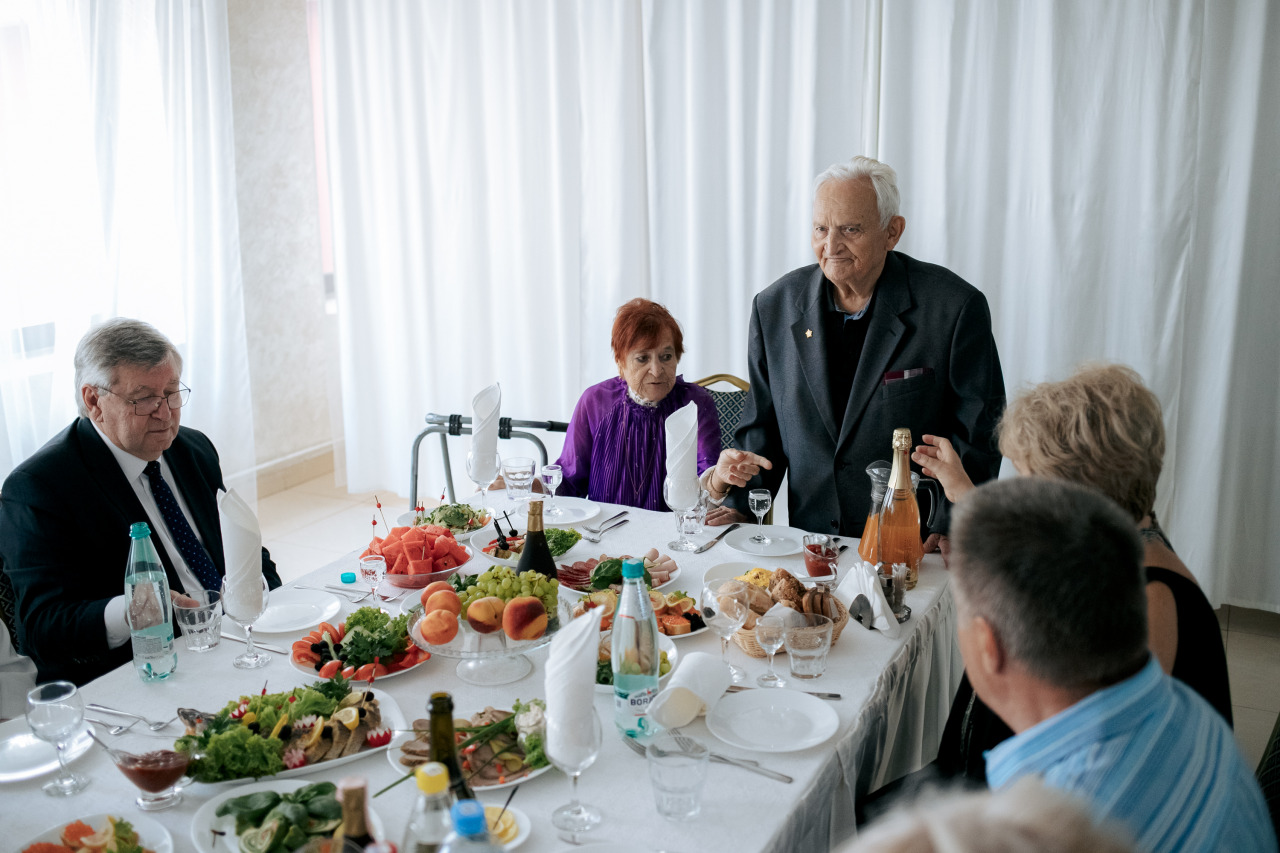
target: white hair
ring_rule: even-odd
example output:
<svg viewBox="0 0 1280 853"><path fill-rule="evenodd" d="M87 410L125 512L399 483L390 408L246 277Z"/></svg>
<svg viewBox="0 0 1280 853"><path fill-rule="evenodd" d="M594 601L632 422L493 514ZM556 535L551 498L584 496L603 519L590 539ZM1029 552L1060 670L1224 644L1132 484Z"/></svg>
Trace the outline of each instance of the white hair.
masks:
<svg viewBox="0 0 1280 853"><path fill-rule="evenodd" d="M106 321L90 330L79 342L74 358L77 407L81 417L89 414L83 399L82 389L86 386L108 388L115 383L117 367L125 365L153 368L169 360L180 375L182 367L182 357L169 339L148 323L128 318L117 317Z"/></svg>
<svg viewBox="0 0 1280 853"><path fill-rule="evenodd" d="M820 187L831 181L850 181L867 177L871 182L876 196L881 228L887 228L892 218L899 215L900 198L895 169L873 158L858 155L845 162L833 164L816 177L813 184L813 193L815 200Z"/></svg>

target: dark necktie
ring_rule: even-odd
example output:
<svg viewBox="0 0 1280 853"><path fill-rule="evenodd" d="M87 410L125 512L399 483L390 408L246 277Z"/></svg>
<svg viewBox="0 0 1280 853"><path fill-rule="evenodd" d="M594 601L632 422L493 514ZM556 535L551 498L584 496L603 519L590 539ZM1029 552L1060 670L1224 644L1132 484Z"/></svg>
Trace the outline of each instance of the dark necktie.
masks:
<svg viewBox="0 0 1280 853"><path fill-rule="evenodd" d="M152 495L155 499L165 523L184 561L207 591L221 589L221 579L211 559L187 521L172 491L162 476L159 461L150 461L143 470L150 482Z"/></svg>

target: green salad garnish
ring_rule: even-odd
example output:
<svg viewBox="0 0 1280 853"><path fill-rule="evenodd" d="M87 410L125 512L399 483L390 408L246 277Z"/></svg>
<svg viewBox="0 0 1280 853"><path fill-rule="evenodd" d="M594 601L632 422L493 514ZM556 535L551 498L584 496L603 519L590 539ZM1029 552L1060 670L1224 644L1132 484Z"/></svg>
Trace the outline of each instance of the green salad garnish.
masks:
<svg viewBox="0 0 1280 853"><path fill-rule="evenodd" d="M566 553L582 539L582 534L574 529L547 528L545 532L550 552L553 557L558 557Z"/></svg>
<svg viewBox="0 0 1280 853"><path fill-rule="evenodd" d="M476 530L488 523L490 517L482 510L478 510L467 504L446 504L434 508L427 512L418 514L414 521L415 526L433 524L445 527L455 534Z"/></svg>

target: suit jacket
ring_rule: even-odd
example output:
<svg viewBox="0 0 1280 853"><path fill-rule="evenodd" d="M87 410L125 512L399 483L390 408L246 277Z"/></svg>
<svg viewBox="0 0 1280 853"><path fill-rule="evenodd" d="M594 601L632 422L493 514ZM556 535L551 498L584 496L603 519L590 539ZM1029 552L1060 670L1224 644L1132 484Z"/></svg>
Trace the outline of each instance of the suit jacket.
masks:
<svg viewBox="0 0 1280 853"><path fill-rule="evenodd" d="M163 523L149 518L114 457L89 420L80 417L12 471L0 492L0 558L15 590L16 639L20 651L35 660L40 682L64 678L81 685L132 659L131 643L109 649L103 615L107 602L124 591L124 577L130 545L129 528L133 522ZM216 451L207 437L196 430L180 427L178 436L164 454L201 537L219 574L226 573L216 495L224 487ZM158 536L151 537L173 589L181 589L171 559ZM264 574L273 588L281 583L266 548L262 554Z"/></svg>
<svg viewBox="0 0 1280 853"><path fill-rule="evenodd" d="M997 476L1000 460L994 433L1005 403L1004 385L985 296L951 271L890 251L876 289L871 319L845 412L833 412L827 357L824 288L830 286L817 264L788 273L754 298L749 339L749 398L735 437L741 447L769 458L775 467L757 477L747 488L768 488L776 494L784 473L790 469L789 510L792 524L805 530L861 536L870 504L870 481L864 469L874 460L892 460L892 430L909 426L915 444L924 432L950 438L975 484ZM926 373L884 384L885 373L928 368ZM733 491L730 504L746 512L746 489ZM946 512L934 524L934 530L946 530ZM929 502L921 498L922 520Z"/></svg>

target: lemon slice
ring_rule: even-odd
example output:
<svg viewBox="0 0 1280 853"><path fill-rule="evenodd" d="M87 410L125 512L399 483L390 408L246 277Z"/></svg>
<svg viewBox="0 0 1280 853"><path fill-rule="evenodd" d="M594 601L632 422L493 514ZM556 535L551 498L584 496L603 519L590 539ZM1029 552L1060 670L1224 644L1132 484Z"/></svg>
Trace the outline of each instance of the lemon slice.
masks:
<svg viewBox="0 0 1280 853"><path fill-rule="evenodd" d="M348 707L340 710L335 713L331 719L342 724L349 730L354 730L358 724L359 718L358 713L358 709L354 707Z"/></svg>
<svg viewBox="0 0 1280 853"><path fill-rule="evenodd" d="M519 832L518 826L514 816L509 810L504 812L501 807L493 806L485 806L486 820L491 838L503 844L509 843L516 838ZM501 819L497 819L500 812L501 812Z"/></svg>
<svg viewBox="0 0 1280 853"><path fill-rule="evenodd" d="M302 747L305 749L312 747L319 741L325 720L319 717L309 733L302 742Z"/></svg>

